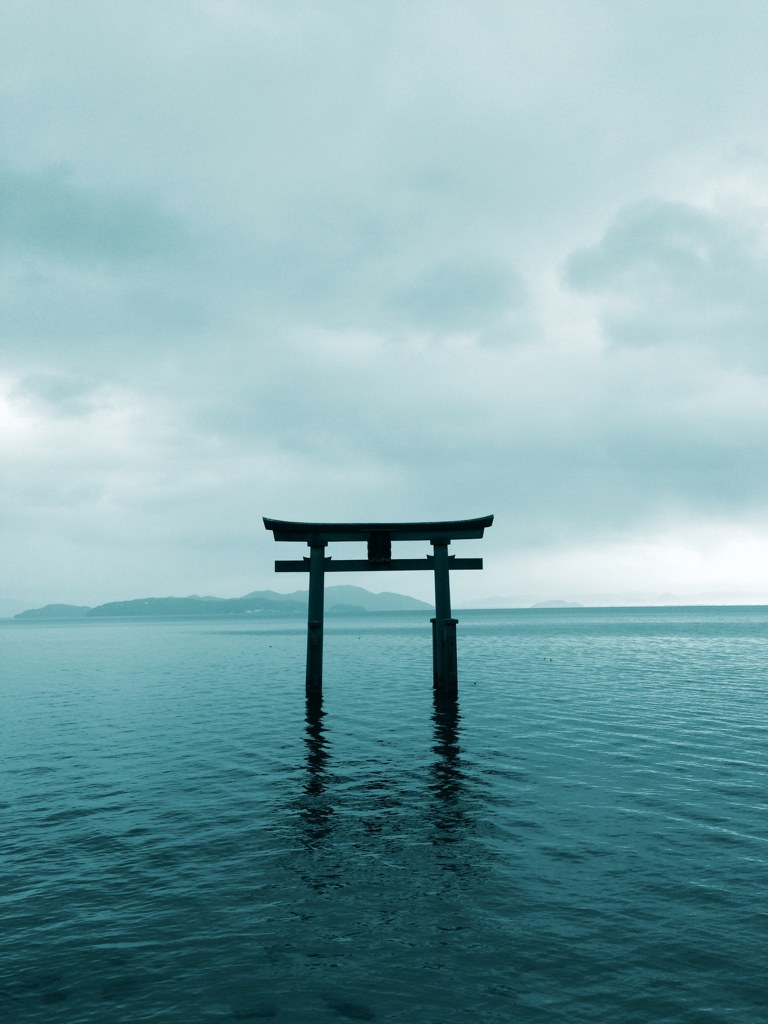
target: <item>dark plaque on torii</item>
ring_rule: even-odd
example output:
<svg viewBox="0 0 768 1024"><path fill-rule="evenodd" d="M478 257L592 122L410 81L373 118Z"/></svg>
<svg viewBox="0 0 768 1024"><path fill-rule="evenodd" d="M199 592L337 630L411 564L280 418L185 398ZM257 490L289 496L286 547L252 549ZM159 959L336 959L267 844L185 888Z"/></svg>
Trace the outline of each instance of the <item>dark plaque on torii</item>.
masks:
<svg viewBox="0 0 768 1024"><path fill-rule="evenodd" d="M481 558L458 558L447 553L451 540L480 538L493 521L493 515L479 518L451 521L411 523L301 523L264 518L265 528L272 532L276 541L306 542L310 549L309 557L294 561L276 560L276 572L309 572L309 585L306 690L308 695L318 695L322 686L323 626L324 608L324 575L328 572L403 570L431 569L435 574L435 617L431 620L433 629L433 675L435 688L446 693L455 693L457 689L456 619L452 617L450 595L449 573L450 569L483 569ZM325 547L331 542L367 542L367 559L335 559L325 556ZM393 541L427 541L433 546L433 554L421 558L392 558L391 547Z"/></svg>

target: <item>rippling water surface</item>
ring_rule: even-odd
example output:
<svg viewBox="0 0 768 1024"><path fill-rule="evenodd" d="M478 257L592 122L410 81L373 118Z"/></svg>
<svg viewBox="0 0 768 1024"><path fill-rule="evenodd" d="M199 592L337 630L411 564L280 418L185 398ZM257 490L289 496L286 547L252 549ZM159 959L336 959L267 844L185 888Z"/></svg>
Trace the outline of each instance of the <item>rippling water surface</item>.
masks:
<svg viewBox="0 0 768 1024"><path fill-rule="evenodd" d="M297 621L0 623L0 737L4 769L0 790L0 1019L6 1024L115 1024L277 1020L281 1022L365 1021L447 1024L462 1022L758 1023L768 1018L768 755L768 609L464 612L459 628L459 703L444 707L432 701L430 623L420 614L381 615L328 621L323 707L306 707L303 690L305 627Z"/></svg>

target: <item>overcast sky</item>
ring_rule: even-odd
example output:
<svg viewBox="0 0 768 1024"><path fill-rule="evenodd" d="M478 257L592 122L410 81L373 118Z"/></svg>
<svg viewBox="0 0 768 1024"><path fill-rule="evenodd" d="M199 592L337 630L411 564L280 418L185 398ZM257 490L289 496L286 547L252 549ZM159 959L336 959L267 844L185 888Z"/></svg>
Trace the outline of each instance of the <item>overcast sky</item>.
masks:
<svg viewBox="0 0 768 1024"><path fill-rule="evenodd" d="M53 601L91 604L129 597L297 588L304 579L273 574L272 561L304 552L272 541L260 519L418 520L496 514L484 541L455 545L455 553L484 555L485 572L454 574L455 601L493 595L582 600L613 593L768 597L768 9L763 0L57 0L0 0L0 496L0 615ZM336 576L331 580L430 596L428 575Z"/></svg>

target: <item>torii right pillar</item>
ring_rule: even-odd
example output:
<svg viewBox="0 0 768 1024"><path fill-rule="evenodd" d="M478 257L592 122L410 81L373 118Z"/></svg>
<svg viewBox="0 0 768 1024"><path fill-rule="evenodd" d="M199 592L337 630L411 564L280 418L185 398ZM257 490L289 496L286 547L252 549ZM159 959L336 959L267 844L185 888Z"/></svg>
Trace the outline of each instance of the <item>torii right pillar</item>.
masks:
<svg viewBox="0 0 768 1024"><path fill-rule="evenodd" d="M458 691L458 679L456 629L458 620L452 617L450 590L448 541L436 541L432 540L435 592L435 617L431 619L433 634L433 682L435 690L445 696L456 696Z"/></svg>

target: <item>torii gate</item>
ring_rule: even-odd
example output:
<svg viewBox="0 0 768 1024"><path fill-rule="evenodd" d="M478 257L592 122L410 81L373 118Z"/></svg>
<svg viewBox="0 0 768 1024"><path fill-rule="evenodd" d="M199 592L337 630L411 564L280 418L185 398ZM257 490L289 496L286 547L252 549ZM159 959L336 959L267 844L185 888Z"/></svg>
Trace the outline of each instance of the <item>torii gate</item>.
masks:
<svg viewBox="0 0 768 1024"><path fill-rule="evenodd" d="M451 616L449 569L483 569L482 558L458 558L448 554L448 546L453 539L478 539L493 522L493 515L483 517L466 520L412 523L302 523L263 518L265 528L273 533L275 541L306 542L310 549L309 557L294 561L276 560L276 572L309 572L308 628L307 641L306 689L308 696L320 694L322 685L324 595L324 575L328 572L399 570L406 571L429 568L434 571L435 589L435 617L431 619L433 635L433 678L435 688L449 694L457 691L456 619ZM346 542L367 541L367 559L334 559L325 556L324 549L330 541ZM393 541L429 541L434 553L423 558L392 558L391 545Z"/></svg>

